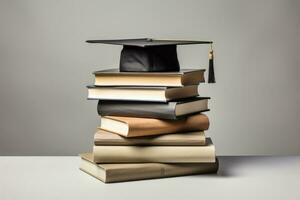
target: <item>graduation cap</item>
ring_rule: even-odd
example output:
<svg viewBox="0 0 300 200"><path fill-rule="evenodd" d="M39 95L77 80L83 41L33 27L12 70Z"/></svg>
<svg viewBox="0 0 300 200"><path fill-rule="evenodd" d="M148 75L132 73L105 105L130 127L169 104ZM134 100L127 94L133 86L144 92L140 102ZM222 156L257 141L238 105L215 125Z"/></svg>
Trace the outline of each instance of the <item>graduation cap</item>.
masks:
<svg viewBox="0 0 300 200"><path fill-rule="evenodd" d="M209 54L209 68L208 83L215 83L215 79L214 72L212 41L201 41L179 40L165 40L146 38L141 38L139 39L129 39L107 40L88 40L85 42L92 43L97 43L117 45L123 45L120 58L120 63L119 67L121 72L170 72L179 71L180 67L177 55L177 45L204 44L210 44L211 48Z"/></svg>

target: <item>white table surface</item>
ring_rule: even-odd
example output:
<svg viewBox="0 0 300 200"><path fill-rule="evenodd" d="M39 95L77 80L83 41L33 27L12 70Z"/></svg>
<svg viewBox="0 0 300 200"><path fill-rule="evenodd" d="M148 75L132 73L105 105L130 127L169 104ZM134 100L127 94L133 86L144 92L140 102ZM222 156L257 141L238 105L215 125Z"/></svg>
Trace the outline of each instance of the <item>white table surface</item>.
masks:
<svg viewBox="0 0 300 200"><path fill-rule="evenodd" d="M220 157L220 169L218 175L201 175L171 178L148 180L120 183L105 184L98 180L86 174L78 169L80 157L0 157L0 200L27 199L107 199L129 200L137 199L141 200L148 199L154 200L159 199L198 199L196 200L211 199L275 199L300 199L300 156L280 157L257 157Z"/></svg>

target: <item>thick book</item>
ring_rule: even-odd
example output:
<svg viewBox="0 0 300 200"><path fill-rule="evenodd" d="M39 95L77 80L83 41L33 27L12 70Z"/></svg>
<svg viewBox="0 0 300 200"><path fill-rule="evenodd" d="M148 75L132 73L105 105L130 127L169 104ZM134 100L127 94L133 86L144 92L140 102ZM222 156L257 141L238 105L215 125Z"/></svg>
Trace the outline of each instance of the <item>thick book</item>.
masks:
<svg viewBox="0 0 300 200"><path fill-rule="evenodd" d="M109 131L121 135L125 137L135 137L153 135L158 135L163 134L183 132L196 131L203 131L209 129L209 120L207 116L203 114L194 114L196 115L191 115L181 119L175 120L158 119L150 118L139 118L129 117L107 116L101 117L101 121L100 128L104 130Z"/></svg>
<svg viewBox="0 0 300 200"><path fill-rule="evenodd" d="M205 70L193 69L182 69L178 72L121 72L117 69L110 69L104 70L94 72L95 78L95 85L100 86L161 86L176 87L180 87L188 85L197 85L201 82L204 82L204 74Z"/></svg>
<svg viewBox="0 0 300 200"><path fill-rule="evenodd" d="M112 133L101 129L100 129L95 133L94 138L94 145L99 146L97 145L104 146L132 146L136 145L155 146L194 146L205 145L205 133L202 131L191 132L179 133L169 134L163 135L149 136L130 138L126 138L117 134Z"/></svg>
<svg viewBox="0 0 300 200"><path fill-rule="evenodd" d="M198 96L198 85L189 85L191 86L177 87L124 87L126 86L120 87L108 87L88 86L88 99L110 100L133 101L145 101L162 102L166 102L177 99L192 97Z"/></svg>
<svg viewBox="0 0 300 200"><path fill-rule="evenodd" d="M90 175L106 183L130 181L149 179L171 177L189 175L198 174L202 174L217 173L218 169L218 162L217 158L215 163L186 163L174 164L152 163L116 164L97 164L93 162L93 153L85 153L80 155L81 159L80 165L80 169Z"/></svg>
<svg viewBox="0 0 300 200"><path fill-rule="evenodd" d="M178 119L183 116L188 115L199 112L208 111L208 101L209 97L193 97L195 98L190 98L166 102L153 102L131 101L103 101L99 100L97 108L99 115L104 116L108 115L113 116L119 116L138 117L147 118L170 119Z"/></svg>
<svg viewBox="0 0 300 200"><path fill-rule="evenodd" d="M202 146L94 146L93 150L94 158L94 163L144 163L148 162L165 163L208 163L215 162L215 148L210 138L206 138L206 144Z"/></svg>

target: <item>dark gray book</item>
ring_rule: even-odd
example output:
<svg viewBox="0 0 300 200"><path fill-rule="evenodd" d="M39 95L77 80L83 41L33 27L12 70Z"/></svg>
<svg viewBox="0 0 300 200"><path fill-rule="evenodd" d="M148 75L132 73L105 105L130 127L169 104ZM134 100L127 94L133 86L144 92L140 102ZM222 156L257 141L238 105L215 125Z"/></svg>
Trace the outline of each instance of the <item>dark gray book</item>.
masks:
<svg viewBox="0 0 300 200"><path fill-rule="evenodd" d="M208 111L208 101L209 97L195 97L193 98L184 99L176 101L170 101L166 103L154 102L129 101L99 101L97 106L98 114L102 116L117 116L138 117L147 118L170 119L177 119L187 115L205 111Z"/></svg>

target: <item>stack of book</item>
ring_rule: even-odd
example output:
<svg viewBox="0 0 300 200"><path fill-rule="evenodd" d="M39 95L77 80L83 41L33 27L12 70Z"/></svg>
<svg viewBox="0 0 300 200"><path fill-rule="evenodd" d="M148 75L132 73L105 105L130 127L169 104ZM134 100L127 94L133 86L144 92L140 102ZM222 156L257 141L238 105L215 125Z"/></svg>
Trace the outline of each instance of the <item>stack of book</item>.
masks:
<svg viewBox="0 0 300 200"><path fill-rule="evenodd" d="M206 138L204 131L209 128L209 118L203 113L208 110L208 97L200 97L198 93L198 86L200 82L204 82L204 70L191 70L183 69L179 72L162 72L158 73L152 72L121 72L117 69L95 71L95 84L88 87L88 98L99 100L97 108L98 112L101 117L101 122L94 136L94 145L93 152L81 154L81 162L80 169L104 182L115 182L196 174L215 173L218 169L218 163L215 153L215 148L210 138Z"/></svg>

